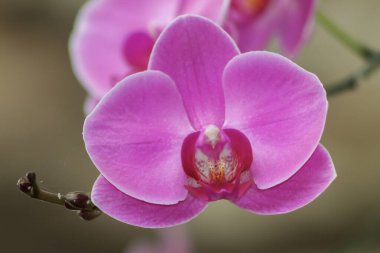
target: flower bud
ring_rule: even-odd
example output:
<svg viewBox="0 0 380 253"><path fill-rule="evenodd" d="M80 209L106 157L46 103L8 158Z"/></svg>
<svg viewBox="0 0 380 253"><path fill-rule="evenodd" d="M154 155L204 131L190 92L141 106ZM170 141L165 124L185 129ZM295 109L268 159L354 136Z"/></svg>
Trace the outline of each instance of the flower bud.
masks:
<svg viewBox="0 0 380 253"><path fill-rule="evenodd" d="M32 190L32 184L29 179L25 176L19 179L17 183L17 187L23 192L27 194L30 194Z"/></svg>
<svg viewBox="0 0 380 253"><path fill-rule="evenodd" d="M20 178L17 183L18 188L23 192L33 198L37 198L39 193L40 193L38 186L36 184L36 174L33 172L27 172L26 175Z"/></svg>
<svg viewBox="0 0 380 253"><path fill-rule="evenodd" d="M64 196L65 202L65 207L72 210L79 210L87 208L91 201L88 195L84 193L76 191L72 192L70 192Z"/></svg>
<svg viewBox="0 0 380 253"><path fill-rule="evenodd" d="M83 219L87 221L88 221L92 220L98 217L101 213L101 211L97 209L89 210L85 210L83 209L79 211L79 216Z"/></svg>
<svg viewBox="0 0 380 253"><path fill-rule="evenodd" d="M36 180L36 176L35 172L27 172L26 177L31 183L35 182Z"/></svg>

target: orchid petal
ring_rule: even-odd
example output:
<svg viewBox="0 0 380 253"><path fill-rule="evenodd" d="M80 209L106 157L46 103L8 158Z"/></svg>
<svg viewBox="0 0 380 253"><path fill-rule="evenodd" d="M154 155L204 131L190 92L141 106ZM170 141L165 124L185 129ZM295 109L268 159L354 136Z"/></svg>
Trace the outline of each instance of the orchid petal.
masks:
<svg viewBox="0 0 380 253"><path fill-rule="evenodd" d="M182 201L173 205L160 205L144 202L131 197L120 191L110 183L101 175L94 184L92 194L92 199L95 205L106 214L122 222L132 225L148 228L157 228L168 227L183 224L201 213L207 206L207 202L199 200L189 195Z"/></svg>
<svg viewBox="0 0 380 253"><path fill-rule="evenodd" d="M99 102L99 99L96 98L92 96L88 96L85 101L84 106L84 111L86 115L87 115L92 112L92 111L96 106Z"/></svg>
<svg viewBox="0 0 380 253"><path fill-rule="evenodd" d="M283 20L284 15L287 8L287 1L280 0L282 1L270 1L269 6L267 6L265 11L256 17L252 17L250 21L240 25L236 25L236 29L238 30L238 43L239 47L242 52L246 52L256 50L261 50L265 48L268 44L270 40L276 32L278 27Z"/></svg>
<svg viewBox="0 0 380 253"><path fill-rule="evenodd" d="M229 6L229 0L208 0L206 1L202 0L198 1L190 0L182 0L182 4L178 14L196 14L212 20L217 23L221 23L223 20L225 16Z"/></svg>
<svg viewBox="0 0 380 253"><path fill-rule="evenodd" d="M310 37L312 29L314 25L314 15L316 4L316 0L294 0L289 2L289 6L286 10L285 16L279 26L279 38L281 47L283 52L290 56L294 56L299 50L302 45L302 43Z"/></svg>
<svg viewBox="0 0 380 253"><path fill-rule="evenodd" d="M124 43L131 33L141 31L150 32L149 29L153 29L152 25L166 23L170 22L175 16L179 0L157 0L153 1L147 0L99 0L95 1L91 1L83 7L77 20L70 42L70 51L74 70L80 81L93 96L101 97L113 87L117 82L134 70L126 61L123 52Z"/></svg>
<svg viewBox="0 0 380 253"><path fill-rule="evenodd" d="M181 165L181 148L183 139L193 131L189 123L179 94L171 79L166 75L157 71L146 71L128 77L122 81L104 97L92 113L87 117L84 127L84 139L87 150L92 160L103 176L121 191L137 199L157 204L173 204L186 198L187 192L184 186L186 178Z"/></svg>
<svg viewBox="0 0 380 253"><path fill-rule="evenodd" d="M198 130L210 124L216 125L220 127L224 121L224 101L222 85L222 76L224 68L228 61L238 54L238 49L231 38L218 26L205 18L190 15L186 15L178 18L162 32L153 50L150 61L149 69L162 71L170 76L176 84L184 102L185 108L193 127Z"/></svg>
<svg viewBox="0 0 380 253"><path fill-rule="evenodd" d="M316 198L329 186L336 176L336 172L330 156L326 149L320 144L311 157L296 174L286 181L272 188L264 190L260 190L256 186L252 186L244 196L235 202L236 205L253 213L269 215L270 214L280 214L293 211L306 205Z"/></svg>
<svg viewBox="0 0 380 253"><path fill-rule="evenodd" d="M316 76L306 71L286 58L273 53L263 52L252 52L236 56L227 66L224 75L224 87L226 102L226 122L224 127L238 129L244 133L250 141L253 149L253 163L251 168L256 185L261 189L267 189L285 181L301 168L314 151L320 140L324 127L327 111L327 104L326 93L322 85Z"/></svg>

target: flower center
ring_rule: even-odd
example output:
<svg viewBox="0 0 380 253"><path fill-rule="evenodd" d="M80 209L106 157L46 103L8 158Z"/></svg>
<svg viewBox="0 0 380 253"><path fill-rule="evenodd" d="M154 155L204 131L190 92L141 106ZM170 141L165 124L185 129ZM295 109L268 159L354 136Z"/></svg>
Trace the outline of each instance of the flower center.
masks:
<svg viewBox="0 0 380 253"><path fill-rule="evenodd" d="M186 187L192 195L204 200L211 201L223 198L228 199L233 199L240 198L248 189L252 183L250 168L253 158L251 146L248 139L240 132L234 129L220 129L214 125L210 125L202 131L191 134L184 140L182 147L182 162L184 170L188 177L188 179Z"/></svg>
<svg viewBox="0 0 380 253"><path fill-rule="evenodd" d="M270 0L232 0L231 5L231 7L228 15L231 20L235 23L237 23L241 25L248 23L263 13L267 8L269 6Z"/></svg>
<svg viewBox="0 0 380 253"><path fill-rule="evenodd" d="M257 15L264 11L267 6L268 6L269 2L269 0L232 0L232 7L236 9L245 14L250 15Z"/></svg>

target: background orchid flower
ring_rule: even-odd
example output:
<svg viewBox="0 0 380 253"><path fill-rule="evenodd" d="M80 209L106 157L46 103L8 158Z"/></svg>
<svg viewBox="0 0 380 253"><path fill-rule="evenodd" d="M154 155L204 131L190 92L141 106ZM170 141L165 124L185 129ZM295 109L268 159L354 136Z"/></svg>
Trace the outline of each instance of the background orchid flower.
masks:
<svg viewBox="0 0 380 253"><path fill-rule="evenodd" d="M100 98L108 92L115 84L126 76L146 69L151 51L155 41L163 28L173 19L177 16L185 13L202 15L216 21L221 21L226 4L225 0L153 0L91 0L83 7L78 17L70 42L70 51L74 72L90 95L85 104L85 111L89 112L96 105Z"/></svg>
<svg viewBox="0 0 380 253"><path fill-rule="evenodd" d="M309 38L314 22L314 15L316 0L231 0L230 7L225 22L225 27L233 36L238 43L239 48L244 52L264 49L268 44L270 40L274 35L278 38L281 49L284 54L291 57L295 56L305 41Z"/></svg>
<svg viewBox="0 0 380 253"><path fill-rule="evenodd" d="M107 214L125 223L143 227L166 227L186 222L202 212L210 201L225 199L242 208L258 214L277 214L289 212L306 205L323 192L336 176L332 161L326 149L319 144L326 118L327 108L326 93L317 77L280 55L266 52L251 52L242 54L228 34L212 22L204 18L186 15L178 18L164 30L156 42L150 60L148 70L125 78L105 96L86 120L84 126L84 139L87 151L101 174L93 186L92 197L94 203Z"/></svg>
<svg viewBox="0 0 380 253"><path fill-rule="evenodd" d="M158 237L156 242L153 242L145 240L141 240L137 241L131 246L129 246L125 253L191 253L193 252L189 236L183 226L177 226L179 227L165 229L161 229L157 231Z"/></svg>

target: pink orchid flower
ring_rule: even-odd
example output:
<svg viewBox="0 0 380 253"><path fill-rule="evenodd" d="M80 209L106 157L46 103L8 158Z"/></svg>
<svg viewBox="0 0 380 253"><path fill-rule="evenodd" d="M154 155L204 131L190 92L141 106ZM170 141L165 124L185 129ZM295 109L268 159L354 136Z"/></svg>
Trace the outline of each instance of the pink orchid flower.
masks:
<svg viewBox="0 0 380 253"><path fill-rule="evenodd" d="M327 108L326 93L318 78L282 56L267 52L251 52L242 54L227 33L214 23L202 17L187 15L178 18L163 31L155 45L146 71L129 76L117 84L101 101L86 119L84 126L84 139L87 151L101 174L93 186L92 200L103 212L120 221L137 226L153 228L172 226L186 222L202 212L210 201L225 199L242 208L257 214L278 214L290 212L309 203L324 191L336 176L332 161L326 149L319 144L326 120Z"/></svg>
<svg viewBox="0 0 380 253"><path fill-rule="evenodd" d="M78 17L70 42L70 51L74 72L90 95L85 104L85 110L88 114L97 103L115 84L126 76L146 69L151 51L155 41L163 28L178 15L187 13L201 15L216 21L222 21L223 11L227 6L225 0L137 0L91 0L82 9Z"/></svg>
<svg viewBox="0 0 380 253"><path fill-rule="evenodd" d="M265 48L270 40L275 34L278 38L283 53L290 57L294 57L297 53L304 42L309 38L314 22L314 14L317 0L232 0L225 23L225 27L233 36L238 43L239 48L244 52L255 50L260 50Z"/></svg>

